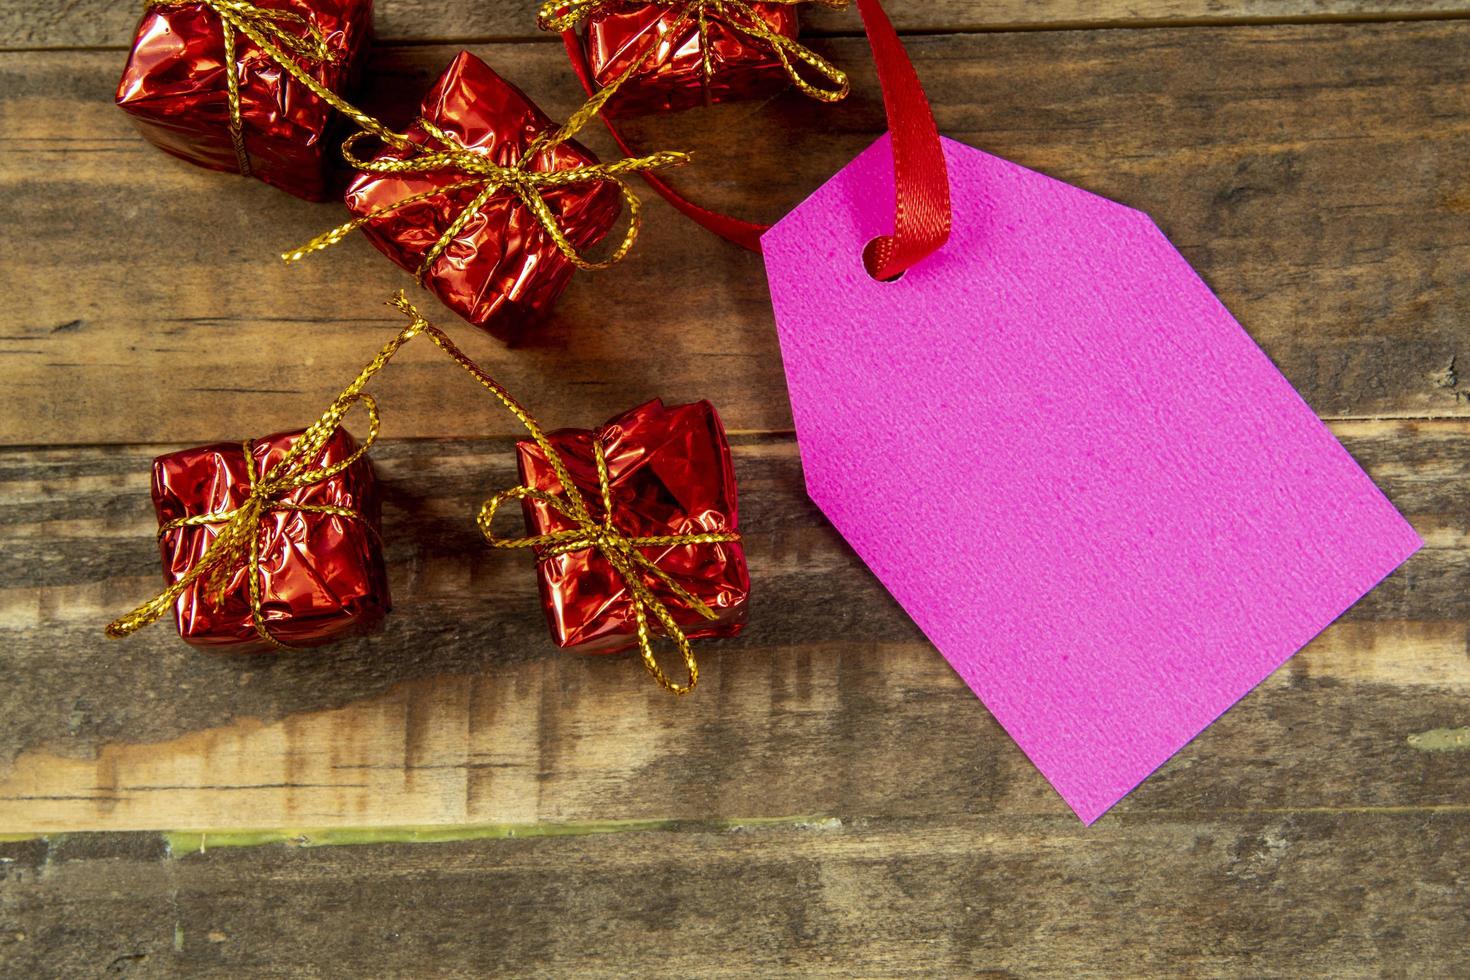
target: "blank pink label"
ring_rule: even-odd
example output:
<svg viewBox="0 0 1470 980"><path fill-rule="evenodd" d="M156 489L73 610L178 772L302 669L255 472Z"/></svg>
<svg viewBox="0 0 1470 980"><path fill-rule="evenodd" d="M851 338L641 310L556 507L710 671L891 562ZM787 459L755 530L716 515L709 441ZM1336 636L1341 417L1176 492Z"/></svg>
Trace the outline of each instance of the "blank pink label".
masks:
<svg viewBox="0 0 1470 980"><path fill-rule="evenodd" d="M892 164L885 136L770 230L762 242L809 495L1083 821L1092 822L1416 550L1418 537L1146 215L971 148L945 140L954 206L954 233L947 247L893 283L874 282L860 261L865 242L892 229Z"/></svg>

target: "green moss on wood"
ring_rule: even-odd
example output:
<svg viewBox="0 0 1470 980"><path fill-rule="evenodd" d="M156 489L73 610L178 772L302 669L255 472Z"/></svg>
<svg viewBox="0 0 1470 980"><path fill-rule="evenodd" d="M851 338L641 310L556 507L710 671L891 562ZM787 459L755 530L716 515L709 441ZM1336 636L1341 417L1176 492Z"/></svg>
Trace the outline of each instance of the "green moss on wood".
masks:
<svg viewBox="0 0 1470 980"><path fill-rule="evenodd" d="M1430 730L1408 736L1407 742L1411 747L1429 752L1470 751L1470 726L1452 729L1446 728Z"/></svg>

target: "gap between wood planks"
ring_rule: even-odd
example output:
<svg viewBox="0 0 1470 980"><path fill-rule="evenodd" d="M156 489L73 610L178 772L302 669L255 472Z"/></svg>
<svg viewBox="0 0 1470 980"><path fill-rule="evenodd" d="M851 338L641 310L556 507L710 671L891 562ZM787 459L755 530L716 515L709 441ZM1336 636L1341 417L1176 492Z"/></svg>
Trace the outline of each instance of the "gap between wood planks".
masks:
<svg viewBox="0 0 1470 980"><path fill-rule="evenodd" d="M1463 10L1435 11L1342 12L1270 16L1219 16L1118 18L1097 20L1011 21L966 24L952 27L899 28L899 36L913 38L943 36L987 35L991 34L1199 28L1256 27L1262 26L1380 24L1470 20L1470 6ZM379 48L448 45L533 45L561 43L560 38L550 34L543 36L462 34L408 38L388 36L374 38L374 46ZM0 55L11 54L128 51L130 43L100 45L0 45ZM804 36L821 39L851 39L865 36L860 29L829 30L805 29Z"/></svg>
<svg viewBox="0 0 1470 980"><path fill-rule="evenodd" d="M160 453L178 448L180 441L144 441L75 443L57 442L0 445L0 455L64 450L77 452L124 449ZM1329 428L1340 425L1371 425L1377 423L1415 423L1460 425L1470 421L1465 414L1404 414L1318 415L1318 419ZM387 441L403 444L427 444L449 442L464 444L504 445L508 448L526 437L510 435L481 437L465 436L390 436ZM797 439L795 429L750 429L726 428L726 436L733 440L747 440L772 444Z"/></svg>

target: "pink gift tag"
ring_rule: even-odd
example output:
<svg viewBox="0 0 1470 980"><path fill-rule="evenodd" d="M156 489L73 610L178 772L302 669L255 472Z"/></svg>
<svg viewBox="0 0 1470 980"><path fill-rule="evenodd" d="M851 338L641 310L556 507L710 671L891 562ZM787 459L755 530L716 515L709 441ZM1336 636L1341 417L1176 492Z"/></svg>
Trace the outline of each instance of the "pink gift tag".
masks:
<svg viewBox="0 0 1470 980"><path fill-rule="evenodd" d="M763 236L763 248L807 484L811 497L1078 815L1089 824L1415 551L1418 537L1146 215L961 144L944 141L954 208L950 243L892 283L873 281L861 262L865 243L894 229L892 159L885 136Z"/></svg>

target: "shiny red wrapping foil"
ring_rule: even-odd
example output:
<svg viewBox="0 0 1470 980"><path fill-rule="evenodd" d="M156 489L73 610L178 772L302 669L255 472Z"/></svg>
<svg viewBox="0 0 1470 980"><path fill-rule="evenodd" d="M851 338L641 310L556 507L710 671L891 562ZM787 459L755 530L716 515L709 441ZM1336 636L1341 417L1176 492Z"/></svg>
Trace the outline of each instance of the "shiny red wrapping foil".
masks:
<svg viewBox="0 0 1470 980"><path fill-rule="evenodd" d="M600 438L609 470L615 528L628 537L738 530L735 480L729 447L718 414L707 400L671 408L656 399L615 418L595 430L561 430L548 436L562 457L594 520L605 518L592 443ZM538 561L540 595L555 643L589 653L610 653L636 645L634 607L623 579L596 549L586 549ZM654 576L644 575L644 583L662 600L689 638L736 636L744 626L749 580L742 544L731 542L644 549L644 554L719 616L712 622L688 607ZM518 442L518 461L523 484L555 494L564 492L559 480L535 442ZM531 535L574 527L567 519L543 503L525 499L522 505Z"/></svg>
<svg viewBox="0 0 1470 980"><path fill-rule="evenodd" d="M261 598L267 628L276 639L288 645L312 646L343 634L365 631L378 623L391 605L377 532L380 526L380 504L371 463L365 456L338 475L291 492L281 502L339 506L361 514L367 523L349 518L287 510L268 510L259 522ZM242 443L220 443L159 456L154 463L152 495L161 526L182 517L229 511L241 505L250 493L250 466L258 476L277 463L303 433L298 431L254 440L251 459L247 461ZM271 649L253 629L246 566L235 569L224 602L217 610L205 595L205 575L179 597L176 609L179 636L194 646L236 646L242 651ZM177 528L163 535L160 545L166 582L173 585L199 560L224 524ZM349 456L357 446L351 436L339 428L317 460L326 467Z"/></svg>
<svg viewBox="0 0 1470 980"><path fill-rule="evenodd" d="M622 74L634 59L653 49L644 64L623 85L604 110L610 116L631 116L735 100L765 97L783 90L791 81L771 47L736 30L717 17L707 16L710 71L707 79L697 18L692 18L676 33L669 33L683 6L629 2L601 7L588 15L584 35L589 66L598 85L605 85ZM799 30L795 6L755 3L749 5L773 32L795 38Z"/></svg>
<svg viewBox="0 0 1470 980"><path fill-rule="evenodd" d="M472 216L424 275L423 284L458 315L510 343L549 311L575 270L525 204L509 189L498 192ZM422 102L421 115L466 148L481 152L501 166L517 165L536 137L557 126L520 91L468 52L460 52ZM399 266L416 273L427 253L481 189L478 185L453 190L379 215L361 229L375 246ZM613 183L602 181L541 191L541 195L576 249L595 245L613 228L621 209L621 197ZM445 171L396 175L359 174L346 192L346 205L360 218L420 193L464 180L464 173ZM596 164L597 158L573 140L535 154L525 169L547 171ZM416 124L405 135L420 145L429 138ZM376 159L400 159L408 152L385 148Z"/></svg>
<svg viewBox="0 0 1470 980"><path fill-rule="evenodd" d="M226 66L220 18L203 5L148 8L140 21L116 95L116 103L131 115L145 138L168 153L210 169L232 172L240 170L231 134L226 71L237 72L243 138L253 177L310 201L326 199L328 127L334 111L237 31L235 66ZM258 7L292 11L311 18L339 58L333 63L303 66L327 88L344 96L361 69L371 36L371 0L255 0Z"/></svg>

